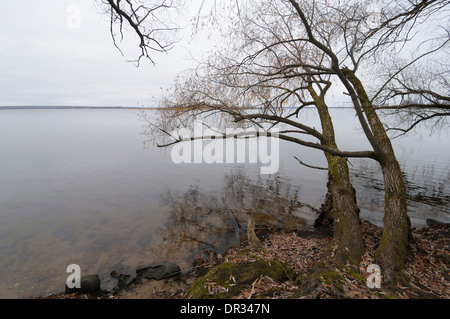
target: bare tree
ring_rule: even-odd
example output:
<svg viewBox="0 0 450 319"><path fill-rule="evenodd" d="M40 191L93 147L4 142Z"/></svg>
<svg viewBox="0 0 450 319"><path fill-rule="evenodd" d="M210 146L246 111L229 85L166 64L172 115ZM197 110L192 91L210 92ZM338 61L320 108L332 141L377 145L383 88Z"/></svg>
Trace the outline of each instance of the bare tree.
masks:
<svg viewBox="0 0 450 319"><path fill-rule="evenodd" d="M449 82L450 66L447 62L450 56L450 26L448 22L448 16L450 9L448 1L440 0L430 0L428 1L400 1L394 6L388 6L389 2L384 1L385 7L383 18L377 27L364 35L361 44L363 46L372 42L377 44L364 49L359 59L363 56L369 57L368 61L376 63L375 72L377 79L371 79L377 84L372 88L368 87L368 93L371 102L377 110L381 110L390 117L397 120L384 122L389 131L397 131L402 135L410 131L420 124L426 122L435 127L446 125L450 110L450 87ZM395 10L397 5L401 8Z"/></svg>
<svg viewBox="0 0 450 319"><path fill-rule="evenodd" d="M140 51L138 57L131 61L138 65L142 58L148 59L154 64L152 53L162 52L166 52L172 48L173 44L177 42L175 32L180 28L176 23L175 15L180 4L180 0L96 0L110 17L110 31L114 45L123 54L117 41L123 41L126 30L131 29L132 33L138 37L138 44Z"/></svg>
<svg viewBox="0 0 450 319"><path fill-rule="evenodd" d="M416 28L424 28L424 24L431 20L435 21L436 15L445 15L449 8L448 1L433 0L429 1L381 1L381 16L379 25L375 28L369 28L360 23L365 15L364 10L356 11L356 18L350 19L346 26L347 30L345 38L347 55L343 61L346 65L341 67L337 72L349 95L356 110L361 109L366 117L359 116L362 125L365 133L375 150L377 159L383 172L385 187L385 206L384 229L380 244L376 254L376 261L381 265L384 272L384 276L387 281L405 281L402 272L407 261L410 238L410 228L407 214L405 185L402 174L391 143L382 122L375 111L375 103L380 96L390 97L397 94L405 88L401 79L411 67L436 54L441 54L449 46L448 27L444 27L444 35L439 35L431 40L427 38L421 41L414 37ZM398 67L387 76L384 82L374 81L372 85L364 84L364 69L368 70L373 69L368 65L383 61L386 55L398 55L402 60ZM445 93L429 94L423 80L417 87L407 85L408 89L409 101L417 101L413 96L420 92L424 97L430 98L433 94L435 101L445 101ZM364 127L370 127L370 131Z"/></svg>
<svg viewBox="0 0 450 319"><path fill-rule="evenodd" d="M376 255L378 263L382 266L385 281L403 281L402 273L407 260L411 235L410 222L407 214L406 191L402 173L390 140L365 86L358 75L358 71L394 45L408 41L408 36L401 33L406 27L406 23L417 23L419 14L426 14L426 10L416 10L418 3L387 3L379 26L373 29L367 21L371 14L366 10L368 1L342 5L337 1L314 2L289 0L277 2L264 3L249 15L245 15L244 5L238 5L236 10L237 20L233 22L238 27L231 32L237 35L229 45L232 49L229 55L219 54L206 62L189 77L175 88L174 95L166 100L175 112L169 117L172 121L182 118L182 114L187 110L192 114L201 114L207 112L220 112L230 114L236 122L247 121L260 126L263 121L295 127L281 132L279 138L325 151L328 155L344 157L368 157L379 161L383 173L385 185L385 214L383 235ZM338 150L331 136L324 136L332 131L332 127L324 126L322 134L308 126L292 120L305 105L313 105L326 111L328 106L323 102L331 82L341 83L349 97L366 136L372 147L373 151L345 152ZM297 136L311 135L320 141L314 144ZM294 112L289 112L282 104L295 103L297 107ZM348 221L352 218L335 218L335 234L339 234L337 221ZM405 13L414 12L414 18L405 18ZM242 106L251 106L252 111L248 112ZM345 247L345 240L336 240ZM322 111L322 122L326 117L326 113ZM339 181L347 179L341 174ZM345 234L355 233L346 229ZM331 174L333 165L329 162Z"/></svg>
<svg viewBox="0 0 450 319"><path fill-rule="evenodd" d="M344 3L337 0L308 1L304 0L279 0L254 3L250 1L231 1L228 10L232 20L227 29L227 50L212 56L190 73L180 76L173 90L162 103L166 108L162 111L157 131L166 137L177 127L184 126L194 117L215 114L225 114L239 125L270 129L277 124L283 128L278 135L281 139L323 151L327 157L330 175L338 192L333 199L333 213L337 262L345 260L355 264L360 256L360 234L357 227L357 208L348 175L345 157L367 157L378 161L384 177L385 189L385 212L383 233L375 260L382 268L385 282L405 281L403 273L408 256L411 231L407 210L405 185L401 169L383 123L376 111L378 98L388 99L402 95L405 99L400 81L409 67L427 56L446 47L447 39L417 55L408 55L408 47L414 28L429 20L432 15L447 9L447 2L439 0L380 1L378 12L368 11L370 1L352 1ZM336 145L327 106L326 98L333 82L342 86L353 107L366 137L373 149L360 151L342 151ZM397 48L402 48L402 56L405 60L398 69L386 77L384 81L367 81L368 69ZM321 117L322 133L304 123L296 117L301 117L301 110L307 106L315 106ZM449 94L434 90L430 95L421 84L419 88L405 81L409 96L433 97L444 101ZM183 136L172 136L173 140L160 146L167 146L184 141ZM355 245L350 246L347 236L353 236ZM339 205L348 206L342 212ZM375 13L376 21L375 26L372 20Z"/></svg>
<svg viewBox="0 0 450 319"><path fill-rule="evenodd" d="M387 130L395 133L394 137L404 135L422 124L428 125L433 133L443 127L448 126L448 120L450 116L450 87L448 81L448 74L450 74L450 68L445 65L440 65L441 70L430 70L430 64L425 65L421 63L391 78L389 83L383 91L385 95L381 98L380 94L376 108L383 116L392 119L384 122L388 128Z"/></svg>
<svg viewBox="0 0 450 319"><path fill-rule="evenodd" d="M446 49L450 49L450 42L448 39L435 50L439 55L439 59L435 60L430 58L424 59L406 67L399 67L398 63L392 63L387 73L388 81L381 91L372 98L377 110L387 117L392 117L391 121L385 123L389 131L394 131L398 137L411 131L421 124L429 125L433 131L448 124L448 119L450 115L450 85L449 81L450 67L446 62L450 56Z"/></svg>
<svg viewBox="0 0 450 319"><path fill-rule="evenodd" d="M295 39L297 14L289 7L268 1L264 3L264 7L253 10L252 3L248 3L248 9L241 5L235 7L230 24L236 27L229 29L229 50L217 52L195 69L180 76L171 94L162 103L161 120L150 134L154 137L160 133L164 136L178 128L183 127L197 117L218 113L228 115L227 119L244 127L269 128L278 125L283 128L279 133L280 139L324 151L329 165L329 177L327 201L333 204L327 207L327 222L333 224L334 240L330 250L336 264L357 266L364 251L364 246L359 226L358 208L356 202L355 191L350 182L346 157L374 157L373 151L340 151L336 145L333 124L324 98L331 86L330 77L332 70L326 65L328 57L309 43ZM296 119L305 106L316 106L322 125L321 132ZM172 136L171 141L158 145L164 147L186 140L184 136ZM226 137L226 132L221 131L216 134ZM302 138L309 135L310 140Z"/></svg>

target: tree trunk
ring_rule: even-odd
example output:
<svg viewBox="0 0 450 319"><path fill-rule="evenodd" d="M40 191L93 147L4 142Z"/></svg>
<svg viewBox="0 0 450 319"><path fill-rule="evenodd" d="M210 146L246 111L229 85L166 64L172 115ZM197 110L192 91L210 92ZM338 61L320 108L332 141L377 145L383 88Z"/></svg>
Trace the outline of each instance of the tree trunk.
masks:
<svg viewBox="0 0 450 319"><path fill-rule="evenodd" d="M339 157L324 153L327 159L329 170L328 193L322 211L322 223L328 224L333 223L333 240L331 246L333 249L334 255L333 260L336 265L343 266L349 263L354 266L358 266L364 251L364 244L360 227L359 218L359 209L356 203L355 191L350 182L349 171L347 163L347 158ZM317 95L310 85L309 90L316 103L321 122L324 139L322 143L327 146L336 149L335 135L332 120L325 103L323 95ZM316 227L320 220L316 220Z"/></svg>
<svg viewBox="0 0 450 319"><path fill-rule="evenodd" d="M364 252L364 244L360 228L359 215L359 209L356 203L354 189L350 183L349 172L346 158L340 158L326 154L330 170L330 184L329 191L331 192L332 202L333 236L332 248L334 246L334 261L337 265L344 266L349 262L352 265L358 265Z"/></svg>
<svg viewBox="0 0 450 319"><path fill-rule="evenodd" d="M390 140L383 125L378 116L360 81L353 72L348 69L343 69L344 74L351 83L357 93L359 100L368 120L369 125L378 144L380 149L376 154L377 159L381 166L385 187L385 209L383 231L379 246L376 252L375 261L381 268L383 272L383 282L396 282L403 281L404 277L403 269L405 269L411 240L411 227L409 218L407 214L406 189L402 172Z"/></svg>
<svg viewBox="0 0 450 319"><path fill-rule="evenodd" d="M263 247L262 243L261 242L257 236L255 232L255 222L254 217L252 212L248 220L248 222L247 235L249 244L251 248L256 249L262 249Z"/></svg>
<svg viewBox="0 0 450 319"><path fill-rule="evenodd" d="M383 269L383 282L405 282L405 277L403 271L405 268L410 249L411 235L412 237L410 221L407 215L406 190L402 173L397 160L395 156L380 160L380 162L384 178L385 190L385 212L383 222L384 222L383 231L379 246L375 255L375 262Z"/></svg>
<svg viewBox="0 0 450 319"><path fill-rule="evenodd" d="M332 181L333 177L331 173L328 173L327 192L324 202L321 207L318 213L318 217L316 219L314 223L314 228L328 228L332 229L334 220L333 213L333 189L335 188ZM357 204L356 191L352 185L349 187L351 187L355 204ZM359 216L360 210L357 206L357 212Z"/></svg>
<svg viewBox="0 0 450 319"><path fill-rule="evenodd" d="M324 202L321 206L319 213L318 211L319 216L316 219L314 223L314 228L319 228L332 229L334 219L333 216L333 195L332 176L329 171L328 176L327 189L327 193Z"/></svg>

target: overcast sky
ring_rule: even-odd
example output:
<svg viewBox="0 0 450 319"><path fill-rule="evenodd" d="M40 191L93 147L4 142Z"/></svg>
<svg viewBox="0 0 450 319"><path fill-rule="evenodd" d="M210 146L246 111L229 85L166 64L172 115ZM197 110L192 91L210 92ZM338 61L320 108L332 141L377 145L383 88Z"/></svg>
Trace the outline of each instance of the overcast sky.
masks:
<svg viewBox="0 0 450 319"><path fill-rule="evenodd" d="M139 68L126 60L136 58L137 54L127 53L125 57L114 47L109 30L109 18L100 12L94 0L49 0L41 1L19 0L2 0L2 10L0 10L0 106L33 105L102 106L151 106L153 96L158 97L162 88L169 87L178 73L194 63L189 57L196 52L200 52L207 43L196 40L189 44L190 38L186 37L169 54L157 54L153 56L157 66L145 61ZM80 8L79 28L73 22L73 8ZM122 44L125 51L128 44Z"/></svg>
<svg viewBox="0 0 450 319"><path fill-rule="evenodd" d="M158 98L164 89L171 87L177 74L195 64L191 57L198 57L213 47L213 42L205 40L205 36L192 39L190 30L184 30L179 37L181 41L167 53L156 53L151 57L157 62L156 66L145 60L139 68L127 61L136 58L139 54L137 43L123 43L119 46L126 52L125 57L114 47L109 28L109 15L102 14L95 0L1 0L2 8L0 12L0 106L34 105L51 106L153 106L154 97ZM184 12L185 19L179 18L180 28L189 24L189 18L198 11L202 0L185 0L191 12ZM333 106L345 106L350 101L341 95L342 88L337 87L331 96ZM74 8L79 10L79 25L74 25ZM127 33L126 39L132 38L132 33Z"/></svg>

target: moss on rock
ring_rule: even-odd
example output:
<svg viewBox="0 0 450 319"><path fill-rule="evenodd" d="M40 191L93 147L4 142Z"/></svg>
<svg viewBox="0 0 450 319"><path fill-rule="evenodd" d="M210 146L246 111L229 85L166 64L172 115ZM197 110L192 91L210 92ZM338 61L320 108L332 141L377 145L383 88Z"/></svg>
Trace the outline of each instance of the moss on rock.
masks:
<svg viewBox="0 0 450 319"><path fill-rule="evenodd" d="M191 299L230 298L239 294L242 289L247 285L251 285L256 280L262 276L266 276L280 282L294 279L294 273L289 267L279 261L273 260L269 261L258 257L255 261L235 263L236 262L225 262L216 266L209 270L207 274L197 279L190 288L187 293L186 298Z"/></svg>
<svg viewBox="0 0 450 319"><path fill-rule="evenodd" d="M321 298L325 295L332 296L335 298L344 298L344 290L343 285L345 281L345 277L333 268L319 262L316 265L308 275L306 278L302 279L299 283L299 288L295 295L297 297L304 297L312 299Z"/></svg>

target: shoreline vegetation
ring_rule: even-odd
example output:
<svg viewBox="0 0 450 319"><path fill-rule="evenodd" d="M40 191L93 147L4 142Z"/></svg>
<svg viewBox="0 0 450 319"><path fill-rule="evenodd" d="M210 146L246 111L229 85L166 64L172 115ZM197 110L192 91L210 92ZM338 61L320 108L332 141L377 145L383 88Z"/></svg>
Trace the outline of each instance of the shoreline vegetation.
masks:
<svg viewBox="0 0 450 319"><path fill-rule="evenodd" d="M450 225L430 220L427 227L413 230L413 244L406 270L409 283L392 286L384 285L381 277L381 288L369 288L367 284L370 274L367 270L374 260L374 254L382 232L381 228L365 220L361 220L365 251L359 269L343 268L330 268L329 254L324 254L330 245L332 236L329 231L304 229L296 230L276 229L255 231L262 244L262 249L252 249L247 238L243 236L240 246L228 249L223 255L216 255L209 260L199 260L195 262L193 271L161 280L153 280L137 277L131 280L113 272L118 281L117 285L112 292L101 290L91 294L63 292L36 299L267 299L450 299Z"/></svg>

